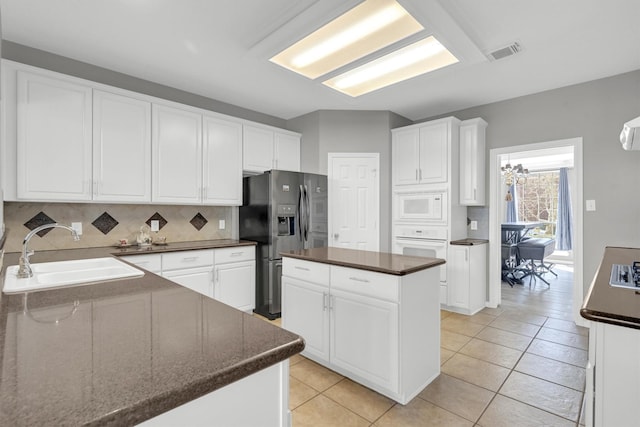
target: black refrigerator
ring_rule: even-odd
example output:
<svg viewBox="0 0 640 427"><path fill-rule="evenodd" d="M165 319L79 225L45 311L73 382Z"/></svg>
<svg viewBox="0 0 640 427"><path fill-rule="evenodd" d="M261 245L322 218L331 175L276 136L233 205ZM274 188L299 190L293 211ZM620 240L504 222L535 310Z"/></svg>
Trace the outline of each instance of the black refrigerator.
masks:
<svg viewBox="0 0 640 427"><path fill-rule="evenodd" d="M281 253L293 250L327 246L328 241L327 232L328 211L327 206L327 177L323 175L277 170L272 170L259 175L243 178L243 204L239 210L239 234L241 239L256 241L256 305L255 312L272 320L279 317L281 312L281 288L282 260Z"/></svg>

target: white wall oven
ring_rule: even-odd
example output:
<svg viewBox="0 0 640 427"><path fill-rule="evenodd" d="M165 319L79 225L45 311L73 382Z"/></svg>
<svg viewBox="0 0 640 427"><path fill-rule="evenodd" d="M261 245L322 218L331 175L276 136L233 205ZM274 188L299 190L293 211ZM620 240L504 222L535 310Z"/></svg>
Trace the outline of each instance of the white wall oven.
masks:
<svg viewBox="0 0 640 427"><path fill-rule="evenodd" d="M394 227L393 250L394 253L410 256L417 256L447 259L447 252L448 244L447 240L448 232L447 227L426 226L414 225L397 225ZM446 264L435 268L439 268L440 292L440 303L447 304L447 271Z"/></svg>
<svg viewBox="0 0 640 427"><path fill-rule="evenodd" d="M422 191L418 192L412 191L398 191L395 198L394 217L394 221L403 221L420 222L438 224L446 224L447 218L447 195L446 191L439 192L427 191Z"/></svg>

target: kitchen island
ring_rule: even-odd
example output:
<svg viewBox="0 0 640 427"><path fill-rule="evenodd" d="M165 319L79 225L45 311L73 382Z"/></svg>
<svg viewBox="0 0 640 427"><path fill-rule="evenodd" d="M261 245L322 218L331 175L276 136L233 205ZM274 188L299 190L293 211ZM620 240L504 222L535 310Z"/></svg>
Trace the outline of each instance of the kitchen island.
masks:
<svg viewBox="0 0 640 427"><path fill-rule="evenodd" d="M299 336L146 271L144 276L52 290L0 296L0 425L132 425L147 421L148 425L226 425L229 419L247 425L255 425L257 416L262 425L288 426L288 358L304 349L304 340ZM30 259L33 263L102 257L121 252L130 255L136 249L93 248L72 250L38 252ZM149 248L149 251L185 250L251 244L235 241L210 241ZM4 266L17 264L18 254L6 254Z"/></svg>
<svg viewBox="0 0 640 427"><path fill-rule="evenodd" d="M386 253L335 248L316 248L283 253L282 288L282 326L304 337L306 345L303 355L402 404L406 404L440 374L440 332L439 273L436 267L445 263L443 259L406 256Z"/></svg>
<svg viewBox="0 0 640 427"><path fill-rule="evenodd" d="M637 426L640 419L640 407L638 403L640 388L640 292L637 288L624 288L610 285L611 273L613 264L630 265L635 261L640 261L640 249L634 248L606 247L602 260L580 312L583 317L591 321L589 332L589 360L587 371L585 397L586 405L585 416L586 426L606 427L611 426L621 427L630 426Z"/></svg>

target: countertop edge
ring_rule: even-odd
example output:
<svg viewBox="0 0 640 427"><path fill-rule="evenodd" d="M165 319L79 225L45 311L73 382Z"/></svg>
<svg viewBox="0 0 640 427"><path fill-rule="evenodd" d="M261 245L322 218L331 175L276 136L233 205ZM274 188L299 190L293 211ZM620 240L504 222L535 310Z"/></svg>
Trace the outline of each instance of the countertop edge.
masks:
<svg viewBox="0 0 640 427"><path fill-rule="evenodd" d="M399 276L402 276L410 274L423 270L438 266L446 263L446 261L442 259L438 259L430 264L425 266L420 266L408 268L401 270L391 270L373 266L343 261L337 261L328 259L312 257L298 254L288 253L281 253L281 257L288 257L313 262L357 269Z"/></svg>
<svg viewBox="0 0 640 427"><path fill-rule="evenodd" d="M247 377L264 369L281 362L304 350L306 341L298 335L298 339L249 359L187 385L181 389L177 389L149 399L137 402L130 406L96 419L86 424L88 426L121 425L125 423L129 425L137 424L155 417L237 381Z"/></svg>

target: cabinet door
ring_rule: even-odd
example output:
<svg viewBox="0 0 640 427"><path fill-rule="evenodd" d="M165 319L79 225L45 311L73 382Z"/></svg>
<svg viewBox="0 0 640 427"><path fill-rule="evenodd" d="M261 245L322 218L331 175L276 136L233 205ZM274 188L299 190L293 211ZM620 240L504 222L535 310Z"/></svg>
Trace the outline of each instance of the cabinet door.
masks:
<svg viewBox="0 0 640 427"><path fill-rule="evenodd" d="M235 122L205 116L203 120L203 168L204 204L210 204L231 205L238 206L242 204L242 124Z"/></svg>
<svg viewBox="0 0 640 427"><path fill-rule="evenodd" d="M418 182L419 166L419 130L414 128L393 132L392 160L393 185L414 184Z"/></svg>
<svg viewBox="0 0 640 427"><path fill-rule="evenodd" d="M163 105L153 104L152 160L152 175L152 201L164 203L178 203L195 204L201 202L202 184L202 116L193 112Z"/></svg>
<svg viewBox="0 0 640 427"><path fill-rule="evenodd" d="M397 392L399 385L399 361L398 357L399 347L399 333L398 304L341 291L332 290L330 305L331 309L331 363L343 368L373 383L383 387L393 392Z"/></svg>
<svg viewBox="0 0 640 427"><path fill-rule="evenodd" d="M91 179L92 174L91 155L91 98L91 88L22 71L17 71L17 198L28 200L53 200L82 201L91 200Z"/></svg>
<svg viewBox="0 0 640 427"><path fill-rule="evenodd" d="M461 308L469 309L470 298L469 291L469 283L470 279L469 275L470 255L469 247L456 245L449 245L449 257L447 261L448 271L448 281L447 283L449 296L448 301L448 305Z"/></svg>
<svg viewBox="0 0 640 427"><path fill-rule="evenodd" d="M151 103L124 96L93 90L93 186L94 200L121 202L149 202L151 198Z"/></svg>
<svg viewBox="0 0 640 427"><path fill-rule="evenodd" d="M208 267L201 267L198 268L170 271L163 272L162 276L187 288L209 297L213 298L212 268Z"/></svg>
<svg viewBox="0 0 640 427"><path fill-rule="evenodd" d="M243 170L251 172L261 173L265 171L273 169L274 147L274 132L270 130L246 125L243 128Z"/></svg>
<svg viewBox="0 0 640 427"><path fill-rule="evenodd" d="M485 134L486 122L480 119L473 119L473 120L462 122L460 128L460 205L485 205Z"/></svg>
<svg viewBox="0 0 640 427"><path fill-rule="evenodd" d="M282 327L304 337L306 345L303 353L324 361L329 361L329 319L328 310L329 288L284 276L282 276Z"/></svg>
<svg viewBox="0 0 640 427"><path fill-rule="evenodd" d="M419 143L419 158L420 160L419 177L419 183L436 183L447 182L448 178L448 156L449 134L447 123L438 123L420 128Z"/></svg>
<svg viewBox="0 0 640 427"><path fill-rule="evenodd" d="M300 137L295 135L277 133L276 131L274 139L275 143L274 164L274 169L300 172Z"/></svg>
<svg viewBox="0 0 640 427"><path fill-rule="evenodd" d="M255 307L255 261L242 262L216 265L215 269L214 298L217 300L243 311L252 311Z"/></svg>

